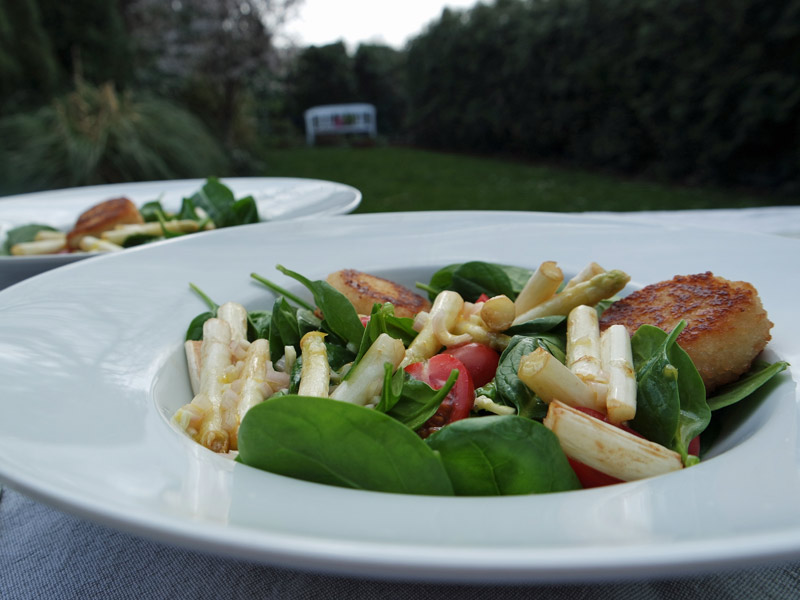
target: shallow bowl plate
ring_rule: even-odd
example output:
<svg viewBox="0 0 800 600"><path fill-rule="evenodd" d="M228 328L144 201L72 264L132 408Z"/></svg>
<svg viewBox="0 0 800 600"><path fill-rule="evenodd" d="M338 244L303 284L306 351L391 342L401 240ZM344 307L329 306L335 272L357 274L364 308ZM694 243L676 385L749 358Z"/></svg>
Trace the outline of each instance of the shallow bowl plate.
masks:
<svg viewBox="0 0 800 600"><path fill-rule="evenodd" d="M423 212L342 216L242 226L83 261L30 278L0 292L0 478L26 494L78 515L136 534L195 549L296 568L375 577L459 581L569 581L684 574L800 556L800 456L798 446L797 366L800 362L800 326L794 308L800 291L799 242L789 239L542 213L486 212ZM206 307L188 286L191 281L219 303L236 300L252 309L272 307L273 295L249 277L254 271L295 290L273 266L280 263L315 280L345 266L392 277L409 286L428 277L439 266L475 259L534 267L544 260L556 260L566 273L575 273L590 261L629 272L633 288L674 276L710 270L729 279L750 281L757 287L775 325L767 356L794 364L744 409L731 411L713 456L693 468L661 477L599 489L555 494L492 498L443 498L375 493L324 486L262 472L211 453L175 431L168 421L173 410L190 399L181 345L187 324Z"/></svg>
<svg viewBox="0 0 800 600"><path fill-rule="evenodd" d="M206 180L192 179L90 186L0 197L0 245L11 228L30 223L45 224L67 232L82 212L97 203L114 197L127 196L139 207L147 201L160 199L166 210L179 210L183 197L189 196L200 189ZM226 178L221 181L229 187L238 199L252 194L256 201L261 219L267 221L337 215L351 212L359 206L362 196L360 191L348 185L322 180L291 178ZM17 257L0 256L0 289L38 273L93 256L94 252Z"/></svg>

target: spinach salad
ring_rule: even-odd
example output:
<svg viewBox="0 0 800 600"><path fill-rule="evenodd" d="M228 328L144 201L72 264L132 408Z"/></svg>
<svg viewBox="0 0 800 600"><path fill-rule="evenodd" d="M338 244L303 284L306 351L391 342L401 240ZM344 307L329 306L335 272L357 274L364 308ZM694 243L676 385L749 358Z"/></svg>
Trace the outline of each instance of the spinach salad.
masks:
<svg viewBox="0 0 800 600"><path fill-rule="evenodd" d="M599 270L557 282L548 300L520 309L539 270L475 261L443 267L428 282L416 284L433 304L414 318L398 316L392 302L374 303L370 315L359 315L348 297L323 280L313 281L278 264L278 270L308 290L310 302L256 273L250 276L268 288L275 300L256 311L231 303L220 305L192 285L209 308L189 323L185 342L195 399L178 410L172 422L196 440L215 451L235 453L238 462L281 475L319 483L365 490L410 494L480 496L558 492L646 477L690 466L699 461L725 407L742 401L788 366L786 362L754 362L750 371L709 398L694 363L675 341L685 323L668 332L647 324L617 340L623 350L605 366L618 374L628 397L611 410L611 384L602 384L608 407L598 399L596 380L577 380L567 367L571 363L587 365L584 342L569 330L578 312L590 329L630 279L623 272ZM619 444L637 454L659 453L660 466L618 477L598 470L580 446ZM585 404L565 402L569 385L590 399ZM558 376L548 383L539 372Z"/></svg>
<svg viewBox="0 0 800 600"><path fill-rule="evenodd" d="M25 224L11 229L0 246L0 256L25 256L85 251L113 251L155 241L181 236L209 229L256 223L260 221L256 202L252 195L236 199L233 191L216 178L208 177L200 189L189 196L182 198L181 207L176 211L167 211L159 198L136 207L129 200L120 198L109 199L90 208L78 217L75 228L69 232L60 231L49 225L38 223ZM75 233L83 215L91 215L91 230L76 243L70 243L70 236ZM124 199L129 205L128 213L122 220L110 206Z"/></svg>

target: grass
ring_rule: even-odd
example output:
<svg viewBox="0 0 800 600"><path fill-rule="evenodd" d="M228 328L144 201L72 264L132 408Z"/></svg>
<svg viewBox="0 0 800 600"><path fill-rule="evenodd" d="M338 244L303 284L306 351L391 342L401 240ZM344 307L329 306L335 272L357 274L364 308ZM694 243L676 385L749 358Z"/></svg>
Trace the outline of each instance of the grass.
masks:
<svg viewBox="0 0 800 600"><path fill-rule="evenodd" d="M763 195L712 189L671 186L580 171L512 161L393 147L346 148L338 147L314 147L270 151L266 154L267 176L304 177L331 180L351 185L362 191L364 197L357 213L409 210L447 210L451 209L552 211L557 212L588 211L622 211L709 208L722 208L798 204L800 199L776 195Z"/></svg>

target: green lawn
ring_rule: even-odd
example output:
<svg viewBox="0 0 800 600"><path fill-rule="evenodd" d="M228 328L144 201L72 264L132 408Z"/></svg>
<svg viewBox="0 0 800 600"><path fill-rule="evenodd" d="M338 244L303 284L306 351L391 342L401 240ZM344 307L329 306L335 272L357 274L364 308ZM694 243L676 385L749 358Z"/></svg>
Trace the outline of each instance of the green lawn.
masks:
<svg viewBox="0 0 800 600"><path fill-rule="evenodd" d="M566 211L608 210L615 211L760 206L799 203L800 199L782 196L750 195L726 191L669 186L573 170L535 165L526 163L392 147L350 148L327 147L272 150L266 154L267 176L305 177L332 180L352 185L363 192L363 202L356 212L380 212L404 210L430 210L463 209Z"/></svg>

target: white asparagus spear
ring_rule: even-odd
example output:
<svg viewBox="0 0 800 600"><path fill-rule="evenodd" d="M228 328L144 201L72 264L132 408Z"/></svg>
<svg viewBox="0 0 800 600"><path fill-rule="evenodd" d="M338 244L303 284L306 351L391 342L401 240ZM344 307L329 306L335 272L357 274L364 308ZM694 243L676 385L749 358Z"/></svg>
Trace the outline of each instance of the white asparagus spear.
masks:
<svg viewBox="0 0 800 600"><path fill-rule="evenodd" d="M548 414L542 423L555 433L566 455L606 474L624 481L631 481L663 474L684 468L679 454L663 446L632 434L613 425L602 421L557 401L552 401L548 408Z"/></svg>
<svg viewBox="0 0 800 600"><path fill-rule="evenodd" d="M636 413L637 401L637 386L633 364L630 337L624 325L616 324L611 326L601 334L600 345L603 367L609 378L606 400L608 417L611 422L617 424L633 419Z"/></svg>
<svg viewBox="0 0 800 600"><path fill-rule="evenodd" d="M200 392L195 399L207 412L195 439L214 452L227 452L230 447L230 436L224 426L229 420L228 416L223 414L223 396L225 385L225 369L231 365L229 346L231 339L230 327L223 319L211 318L204 322L201 363Z"/></svg>
<svg viewBox="0 0 800 600"><path fill-rule="evenodd" d="M579 305L570 311L567 322L566 366L596 392L598 404L604 404L607 392L608 377L603 368L600 347L600 333L597 312L594 308L586 305Z"/></svg>
<svg viewBox="0 0 800 600"><path fill-rule="evenodd" d="M565 289L548 300L517 316L514 321L514 325L534 319L547 316L560 315L566 316L575 307L581 304L593 306L599 301L610 297L623 289L631 278L625 273L618 270L613 270L598 274L588 280Z"/></svg>
<svg viewBox="0 0 800 600"><path fill-rule="evenodd" d="M549 299L555 294L558 288L563 281L563 272L554 261L544 261L536 270L528 280L514 302L515 306L515 314L520 315Z"/></svg>
<svg viewBox="0 0 800 600"><path fill-rule="evenodd" d="M474 314L466 318L459 318L453 326L452 331L456 340L462 340L458 343L476 342L487 345L498 351L502 351L509 343L511 337L503 333L489 330L489 329L480 314Z"/></svg>
<svg viewBox="0 0 800 600"><path fill-rule="evenodd" d="M124 248L120 245L89 235L84 235L79 242L79 248L84 251L89 252L110 252L123 250Z"/></svg>
<svg viewBox="0 0 800 600"><path fill-rule="evenodd" d="M217 316L228 324L231 330L231 341L238 342L247 340L247 312L243 305L235 302L226 302L219 307Z"/></svg>
<svg viewBox="0 0 800 600"><path fill-rule="evenodd" d="M250 344L245 358L241 376L243 381L237 409L239 423L248 410L271 395L273 391L267 380L268 364L270 358L268 341L264 339L256 339Z"/></svg>
<svg viewBox="0 0 800 600"><path fill-rule="evenodd" d="M55 231L44 229L37 231L34 237L34 241L53 240L62 240L66 243L66 233L62 231Z"/></svg>
<svg viewBox="0 0 800 600"><path fill-rule="evenodd" d="M547 351L542 348L538 348L532 352L522 357L519 364L518 375L521 381L534 392L546 403L559 400L570 405L605 411L605 404L600 405L593 389Z"/></svg>
<svg viewBox="0 0 800 600"><path fill-rule="evenodd" d="M401 363L401 367L430 358L444 346L450 346L471 341L471 337L467 333L456 337L450 333L458 319L464 304L463 298L456 292L450 291L442 291L435 298L427 319L422 328L409 346Z"/></svg>
<svg viewBox="0 0 800 600"><path fill-rule="evenodd" d="M160 222L151 222L140 224L129 224L117 225L116 228L105 231L100 236L106 240L118 244L123 244L128 237L135 235L162 236L165 228L168 232L179 233L192 233L198 231L199 227L199 222L192 220L170 220L164 222L164 230Z"/></svg>
<svg viewBox="0 0 800 600"><path fill-rule="evenodd" d="M302 358L301 378L297 394L304 396L311 396L327 398L329 394L330 378L331 374L327 354L327 350L324 342L325 334L318 331L312 331L305 334L300 342Z"/></svg>
<svg viewBox="0 0 800 600"><path fill-rule="evenodd" d="M200 374L202 366L202 341L194 340L188 340L184 342L184 347L192 392L194 396L198 394L200 390Z"/></svg>
<svg viewBox="0 0 800 600"><path fill-rule="evenodd" d="M376 396L380 395L383 384L385 363L391 363L394 372L404 359L405 348L401 341L390 336L383 332L373 343L358 363L353 367L354 371L334 390L330 397L334 399L361 405L368 405Z"/></svg>
<svg viewBox="0 0 800 600"><path fill-rule="evenodd" d="M589 280L593 277L597 275L605 272L605 269L596 262L591 262L567 282L564 289L566 289Z"/></svg>
<svg viewBox="0 0 800 600"><path fill-rule="evenodd" d="M25 256L51 254L58 253L66 248L66 236L62 238L42 239L29 242L20 242L12 246L10 250L11 254L15 256Z"/></svg>

